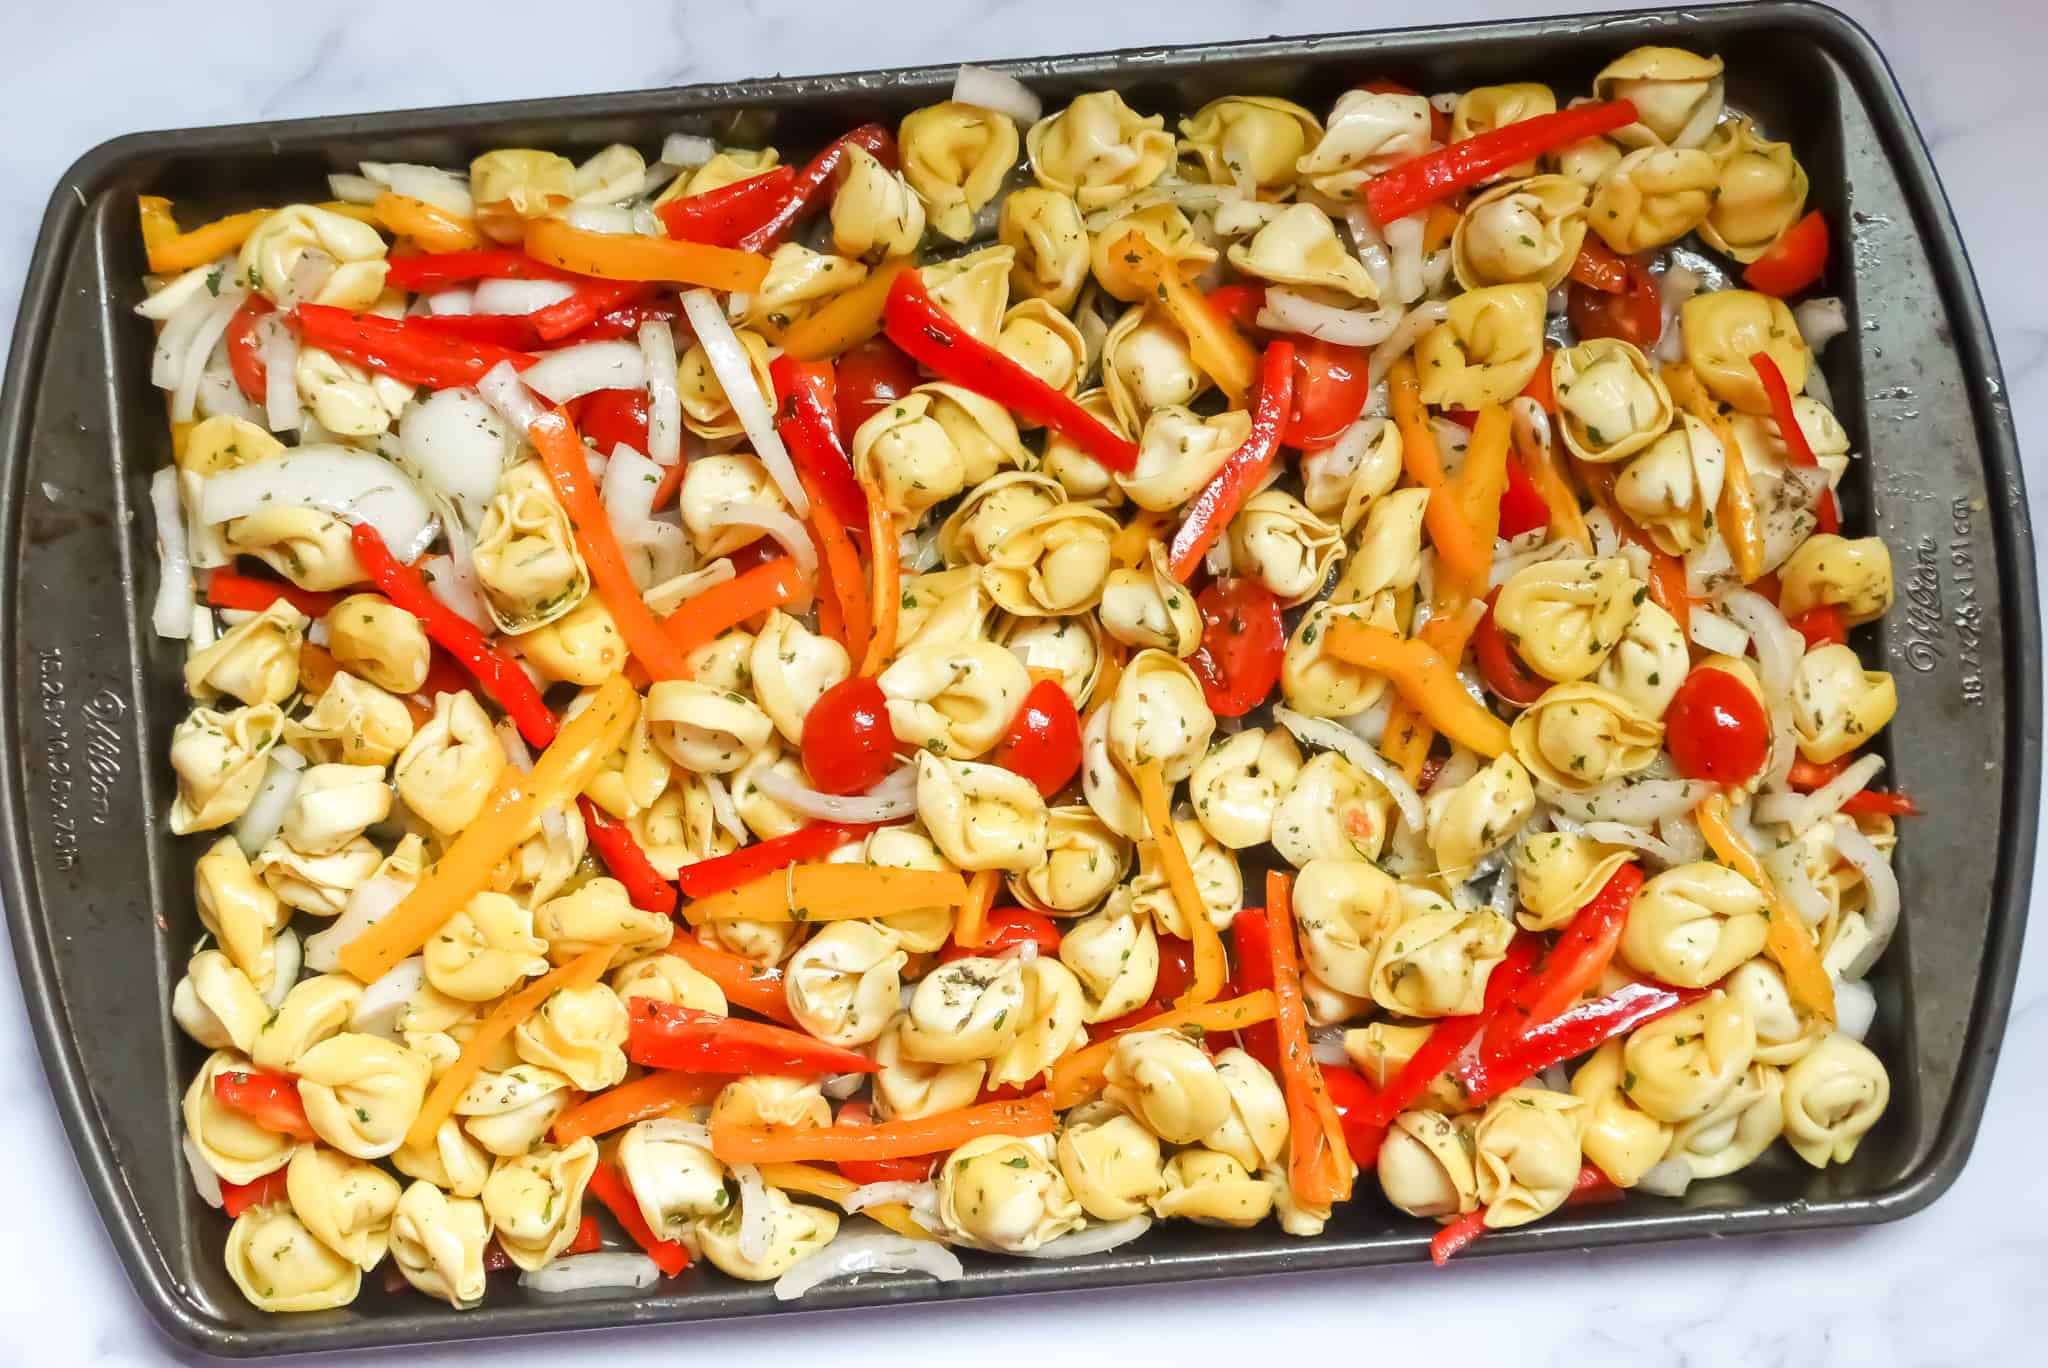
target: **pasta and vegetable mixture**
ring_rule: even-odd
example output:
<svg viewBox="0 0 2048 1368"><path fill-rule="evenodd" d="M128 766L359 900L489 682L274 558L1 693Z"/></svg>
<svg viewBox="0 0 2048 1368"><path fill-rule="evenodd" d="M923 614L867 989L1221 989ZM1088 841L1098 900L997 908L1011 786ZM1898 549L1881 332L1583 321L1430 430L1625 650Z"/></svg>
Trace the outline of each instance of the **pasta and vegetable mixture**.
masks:
<svg viewBox="0 0 2048 1368"><path fill-rule="evenodd" d="M227 1270L257 1308L305 1312L350 1304L367 1275L468 1308L507 1264L535 1291L648 1287L698 1261L783 1294L874 1269L958 1276L956 1247L1041 1258L1111 1250L1165 1217L1311 1236L1354 1199L1440 1223L1434 1254L1624 1188L1670 1195L1754 1163L1779 1140L1810 1166L1847 1162L1888 1103L1865 978L1899 920L1893 819L1914 812L1869 748L1897 698L1847 641L1894 597L1885 545L1842 533L1834 488L1853 457L1813 354L1845 326L1839 301L1815 297L1830 239L1795 151L1725 104L1720 60L1666 47L1623 55L1578 99L1535 82L1426 94L1374 79L1319 112L1268 95L1221 98L1172 123L1098 90L1051 111L1009 77L965 67L951 100L848 132L809 160L677 134L659 152L492 150L461 170L376 162L330 178L332 197L180 229L163 199L140 204L175 461L152 482L162 569L155 630L184 644L189 711L172 738L173 830L197 836L196 902L206 930L174 992L175 1021L209 1053L183 1098L184 1146L200 1195L228 1213Z"/></svg>

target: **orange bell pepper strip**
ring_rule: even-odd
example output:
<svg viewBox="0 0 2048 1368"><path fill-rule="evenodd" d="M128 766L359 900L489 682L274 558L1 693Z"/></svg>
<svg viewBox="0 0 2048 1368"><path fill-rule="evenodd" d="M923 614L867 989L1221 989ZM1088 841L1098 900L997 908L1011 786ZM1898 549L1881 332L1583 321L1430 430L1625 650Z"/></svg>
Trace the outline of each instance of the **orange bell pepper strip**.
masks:
<svg viewBox="0 0 2048 1368"><path fill-rule="evenodd" d="M614 946L595 946L503 999L480 1024L429 1093L406 1135L407 1144L419 1147L428 1143L496 1048L522 1023L560 990L588 987L598 982L609 965Z"/></svg>
<svg viewBox="0 0 2048 1368"><path fill-rule="evenodd" d="M1119 1038L1125 1034L1162 1030L1191 1030L1203 1033L1233 1032L1274 1018L1276 1005L1272 989L1260 989L1229 1000L1214 1001L1183 1009L1176 1009L1144 1020L1064 1056L1055 1063L1050 1084L1044 1093L1058 1109L1070 1108L1101 1089L1105 1080L1104 1070Z"/></svg>
<svg viewBox="0 0 2048 1368"><path fill-rule="evenodd" d="M949 1152L980 1135L1002 1135L1022 1138L1051 1133L1057 1123L1052 1098L1041 1091L1020 1099L989 1102L921 1118L893 1120L877 1124L812 1127L789 1125L720 1125L715 1119L711 1127L712 1151L723 1163L874 1161Z"/></svg>
<svg viewBox="0 0 2048 1368"><path fill-rule="evenodd" d="M152 251L168 243L179 235L170 200L161 196L144 195L137 198L141 232L146 250Z"/></svg>
<svg viewBox="0 0 2048 1368"><path fill-rule="evenodd" d="M443 924L489 884L494 869L520 845L543 811L570 803L596 775L607 757L621 745L639 714L640 699L620 676L615 676L600 687L589 705L568 721L526 774L510 768L489 798L480 817L459 834L411 892L388 913L340 951L340 966L363 982L371 982L423 946Z"/></svg>
<svg viewBox="0 0 2048 1368"><path fill-rule="evenodd" d="M1749 584L1763 574L1764 536L1753 485L1737 435L1689 365L1675 364L1664 367L1662 376L1670 393L1682 409L1707 427L1723 447L1725 462L1723 485L1717 509L1721 533L1743 584Z"/></svg>
<svg viewBox="0 0 2048 1368"><path fill-rule="evenodd" d="M677 1108L710 1102L730 1079L663 1070L651 1072L637 1079L590 1096L559 1114L550 1130L555 1145L566 1146L585 1136L598 1136L630 1126L642 1120L662 1116Z"/></svg>
<svg viewBox="0 0 2048 1368"><path fill-rule="evenodd" d="M1437 730L1403 695L1391 707L1380 754L1401 769L1411 783L1418 783ZM1438 604L1417 635L1455 669L1464 654L1484 608L1475 613L1474 604L1448 600Z"/></svg>
<svg viewBox="0 0 2048 1368"><path fill-rule="evenodd" d="M820 601L821 615L827 602L836 605L841 641L853 663L863 663L872 633L872 619L866 579L859 562L859 553L838 514L830 505L814 479L799 468L799 476L812 505L811 523L820 551L826 594Z"/></svg>
<svg viewBox="0 0 2048 1368"><path fill-rule="evenodd" d="M188 231L178 232L170 218L169 201L147 196L141 207L145 245L150 273L157 275L169 275L193 269L240 248L257 227L275 211L267 209L256 209L226 216ZM173 230L167 237L163 230L167 222Z"/></svg>
<svg viewBox="0 0 2048 1368"><path fill-rule="evenodd" d="M801 596L806 589L793 558L779 557L693 595L660 623L663 631L685 656L740 623Z"/></svg>
<svg viewBox="0 0 2048 1368"><path fill-rule="evenodd" d="M386 190L380 193L370 209L376 221L393 234L411 239L427 253L434 254L476 250L484 246L484 238L473 223L426 202Z"/></svg>
<svg viewBox="0 0 2048 1368"><path fill-rule="evenodd" d="M667 238L589 232L555 219L540 219L527 224L524 242L526 253L547 264L577 274L611 280L669 282L728 291L749 292L758 289L768 273L768 258L754 253Z"/></svg>
<svg viewBox="0 0 2048 1368"><path fill-rule="evenodd" d="M1556 458L1552 442L1535 440L1533 430L1528 439L1514 441L1515 452L1549 514L1549 528L1552 535L1571 541L1582 553L1591 555L1592 542L1577 495ZM1547 392L1549 368L1545 363L1538 371ZM1554 397L1549 402L1545 412L1555 412Z"/></svg>
<svg viewBox="0 0 2048 1368"><path fill-rule="evenodd" d="M1339 618L1332 621L1327 636L1329 653L1356 666L1384 674L1424 719L1447 738L1491 759L1508 747L1508 726L1469 695L1456 674L1456 664L1425 640L1409 640L1360 622Z"/></svg>
<svg viewBox="0 0 2048 1368"><path fill-rule="evenodd" d="M1111 560L1116 565L1130 570L1146 565L1151 542L1165 540L1173 519L1172 511L1140 510L1111 539Z"/></svg>
<svg viewBox="0 0 2048 1368"><path fill-rule="evenodd" d="M532 420L527 435L541 457L555 493L561 501L600 598L618 628L630 653L656 682L689 678L686 654L647 607L627 565L589 471L583 443L564 409L557 407Z"/></svg>
<svg viewBox="0 0 2048 1368"><path fill-rule="evenodd" d="M999 871L991 869L976 872L970 879L965 900L957 913L953 938L955 944L972 949L982 946L987 938L988 915L1000 886L1001 878Z"/></svg>
<svg viewBox="0 0 2048 1368"><path fill-rule="evenodd" d="M1462 212L1449 203L1440 201L1429 207L1425 218L1422 245L1425 254L1433 254L1448 246L1462 218Z"/></svg>
<svg viewBox="0 0 2048 1368"><path fill-rule="evenodd" d="M1726 794L1715 794L1701 801L1694 815L1707 844L1721 861L1743 875L1763 893L1769 913L1769 928L1765 950L1781 970L1792 1000L1832 1024L1836 1018L1833 986L1805 925L1789 902L1779 893L1754 851L1728 821L1729 801Z"/></svg>
<svg viewBox="0 0 2048 1368"><path fill-rule="evenodd" d="M665 949L719 985L730 1006L754 1012L788 1026L798 1025L788 1006L784 978L780 966L764 966L727 951L708 946L686 935L677 935Z"/></svg>
<svg viewBox="0 0 2048 1368"><path fill-rule="evenodd" d="M791 325L782 335L781 344L785 351L802 361L832 359L880 332L889 291L897 275L916 266L912 257L893 257L878 264L856 285L832 297L815 311Z"/></svg>
<svg viewBox="0 0 2048 1368"><path fill-rule="evenodd" d="M1432 492L1425 510L1425 523L1440 560L1455 583L1483 585L1491 563L1491 540L1482 545L1464 514L1463 502L1444 475L1439 447L1420 398L1419 379L1412 357L1404 356L1392 364L1388 376L1390 410L1403 440L1403 463L1411 480Z"/></svg>
<svg viewBox="0 0 2048 1368"><path fill-rule="evenodd" d="M1467 598L1482 597L1486 591L1494 544L1498 536L1501 499L1507 488L1507 465L1512 429L1506 409L1491 403L1479 411L1455 487L1459 519L1469 539L1459 544L1460 555L1471 549L1481 553L1469 563L1445 567L1456 572L1454 582ZM1437 546L1440 558L1445 556L1444 546Z"/></svg>
<svg viewBox="0 0 2048 1368"><path fill-rule="evenodd" d="M1122 257L1136 279L1152 290L1163 308L1188 340L1191 360L1223 390L1233 407L1242 407L1257 378L1260 356L1224 314L1210 307L1205 299L1146 236L1135 229L1124 234L1110 249L1112 257Z"/></svg>
<svg viewBox="0 0 2048 1368"><path fill-rule="evenodd" d="M1291 904L1291 879L1284 873L1270 870L1266 877L1266 909L1280 1071L1290 1119L1288 1178L1290 1186L1303 1205L1318 1207L1350 1199L1356 1171L1337 1112L1310 1048Z"/></svg>
<svg viewBox="0 0 2048 1368"><path fill-rule="evenodd" d="M861 676L873 677L879 674L895 654L901 603L901 578L900 551L893 519L879 490L864 478L859 484L868 504L868 528L873 584L870 600L872 612L872 635L858 671Z"/></svg>
<svg viewBox="0 0 2048 1368"><path fill-rule="evenodd" d="M1174 1005L1186 1009L1212 1000L1224 989L1228 968L1222 940L1211 920L1171 817L1170 797L1158 762L1138 765L1134 778L1156 855L1186 927L1193 954L1193 977L1187 989Z"/></svg>
<svg viewBox="0 0 2048 1368"><path fill-rule="evenodd" d="M815 922L886 916L916 908L960 906L968 896L968 880L951 870L925 870L838 863L815 862L793 865L732 890L687 904L683 912L692 925L728 920Z"/></svg>
<svg viewBox="0 0 2048 1368"><path fill-rule="evenodd" d="M808 1164L791 1162L770 1162L757 1165L762 1178L771 1187L824 1198L841 1205L860 1185L841 1174ZM860 1212L896 1233L912 1239L933 1240L938 1237L916 1222L906 1204L894 1202L866 1205Z"/></svg>

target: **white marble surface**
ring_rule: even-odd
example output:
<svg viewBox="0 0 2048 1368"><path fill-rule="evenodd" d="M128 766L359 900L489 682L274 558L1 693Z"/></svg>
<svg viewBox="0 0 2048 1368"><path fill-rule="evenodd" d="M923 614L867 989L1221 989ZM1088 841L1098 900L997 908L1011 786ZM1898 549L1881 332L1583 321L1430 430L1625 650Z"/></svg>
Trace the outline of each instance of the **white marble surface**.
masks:
<svg viewBox="0 0 2048 1368"><path fill-rule="evenodd" d="M407 1363L539 1362L602 1352L621 1364L736 1357L858 1365L974 1361L986 1367L1110 1356L1129 1366L1275 1358L1275 1351L1394 1363L1440 1360L1574 1364L1574 1368L2039 1362L2038 1297L2048 1285L2048 1199L2038 1171L2048 1116L2048 930L2029 943L2005 1050L1976 1152L1958 1185L1929 1211L1899 1224L1855 1233L1477 1263L1449 1275L1415 1268L1082 1296L531 1341L407 1354ZM305 0L250 9L65 0L16 10L6 26L13 64L0 95L0 322L8 327L47 191L67 163L103 138L139 129L623 89L762 75L1538 14L1575 0L1382 0L1372 5L1310 0L1185 0L1163 5L1067 0L822 4L815 0L677 0L440 6L409 0ZM2048 521L2048 273L2039 268L2048 189L2038 163L2048 124L2036 86L2048 57L2048 7L2037 0L1842 0L1887 51L1932 149L1985 289L2031 472L2037 528ZM0 1249L0 1363L121 1364L173 1357L135 1302L81 1187L41 1076L11 971L0 974L0 1095L7 1098L8 1235Z"/></svg>

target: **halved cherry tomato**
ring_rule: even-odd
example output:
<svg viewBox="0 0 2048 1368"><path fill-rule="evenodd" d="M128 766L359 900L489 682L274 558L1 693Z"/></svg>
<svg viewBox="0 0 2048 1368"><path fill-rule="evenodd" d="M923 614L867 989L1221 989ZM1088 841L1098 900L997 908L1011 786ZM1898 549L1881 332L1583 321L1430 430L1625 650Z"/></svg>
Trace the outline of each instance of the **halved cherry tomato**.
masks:
<svg viewBox="0 0 2048 1368"><path fill-rule="evenodd" d="M287 1168L281 1167L246 1184L221 1182L222 1208L228 1217L235 1219L251 1208L270 1205L287 1200Z"/></svg>
<svg viewBox="0 0 2048 1368"><path fill-rule="evenodd" d="M1653 277L1639 263L1623 258L1628 285L1618 293L1607 293L1574 280L1569 288L1568 315L1573 332L1580 341L1596 338L1618 338L1646 351L1656 343L1662 331L1662 306Z"/></svg>
<svg viewBox="0 0 2048 1368"><path fill-rule="evenodd" d="M1531 670L1522 660L1495 619L1494 606L1500 591L1496 588L1488 594L1486 611L1474 630L1472 640L1476 660L1482 679L1489 690L1506 702L1519 707L1529 707L1549 688L1549 682ZM1510 460L1510 471L1516 467Z"/></svg>
<svg viewBox="0 0 2048 1368"><path fill-rule="evenodd" d="M214 1092L218 1103L263 1129L309 1141L316 1138L305 1113L295 1077L287 1074L252 1069L222 1071L214 1076Z"/></svg>
<svg viewBox="0 0 2048 1368"><path fill-rule="evenodd" d="M232 375L238 388L250 402L260 406L266 401L267 371L261 353L261 346L254 332L256 321L273 310L271 304L261 294L251 293L231 318L225 334L226 349Z"/></svg>
<svg viewBox="0 0 2048 1368"><path fill-rule="evenodd" d="M601 456L608 457L615 447L622 444L646 456L648 447L649 409L648 393L643 390L607 389L593 392L584 398L577 424L579 432Z"/></svg>
<svg viewBox="0 0 2048 1368"><path fill-rule="evenodd" d="M920 382L915 362L885 337L875 336L844 352L836 364L836 404L840 436L850 452L857 427L877 410L907 393Z"/></svg>
<svg viewBox="0 0 2048 1368"><path fill-rule="evenodd" d="M1239 326L1248 330L1256 328L1256 319L1264 304L1265 288L1263 284L1238 283L1216 287L1205 296L1205 301L1213 311L1227 318Z"/></svg>
<svg viewBox="0 0 2048 1368"><path fill-rule="evenodd" d="M1753 289L1769 295L1781 297L1799 292L1817 282L1825 270L1829 258L1830 242L1826 221L1820 211L1814 210L1804 216L1761 256L1743 271L1743 280Z"/></svg>
<svg viewBox="0 0 2048 1368"><path fill-rule="evenodd" d="M1338 345L1304 336L1296 340L1293 404L1282 434L1282 445L1308 451L1331 443L1361 412L1370 392L1366 350Z"/></svg>
<svg viewBox="0 0 2048 1368"><path fill-rule="evenodd" d="M923 1182L930 1178L934 1165L941 1155L927 1155L890 1159L860 1160L847 1159L837 1160L835 1164L842 1176L860 1185L888 1182ZM873 1124L872 1109L865 1099L853 1099L841 1105L836 1118L837 1124L848 1126L865 1126Z"/></svg>
<svg viewBox="0 0 2048 1368"><path fill-rule="evenodd" d="M1201 682L1208 706L1219 716L1241 716L1265 700L1278 680L1285 646L1285 633L1278 599L1260 583L1247 578L1225 578L1205 587L1195 600L1204 623L1202 641L1188 663Z"/></svg>
<svg viewBox="0 0 2048 1368"><path fill-rule="evenodd" d="M1588 233L1569 273L1570 279L1603 293L1621 294L1629 287L1630 279L1627 269L1628 259L1616 253L1595 235Z"/></svg>
<svg viewBox="0 0 2048 1368"><path fill-rule="evenodd" d="M1822 787L1831 782L1847 769L1854 757L1846 755L1824 764L1811 761L1802 756L1795 758L1788 773L1788 785L1796 791L1809 792Z"/></svg>
<svg viewBox="0 0 2048 1368"><path fill-rule="evenodd" d="M1081 732L1078 714L1062 687L1054 680L1042 679L1028 691L1005 736L991 758L993 763L1029 779L1044 797L1050 798L1071 780L1081 764Z"/></svg>
<svg viewBox="0 0 2048 1368"><path fill-rule="evenodd" d="M1338 1117L1352 1159L1362 1170L1374 1164L1386 1129L1372 1124L1371 1115L1377 1101L1377 1091L1363 1075L1350 1067L1322 1064L1320 1069L1325 1088Z"/></svg>
<svg viewBox="0 0 2048 1368"><path fill-rule="evenodd" d="M1510 456L1506 463L1507 483L1499 504L1499 536L1510 538L1535 529L1548 527L1550 511L1518 459Z"/></svg>
<svg viewBox="0 0 2048 1368"><path fill-rule="evenodd" d="M896 742L886 710L886 697L873 678L858 676L837 683L820 697L805 717L802 751L804 767L813 784L826 793L848 795L864 792L880 782L895 766Z"/></svg>
<svg viewBox="0 0 2048 1368"><path fill-rule="evenodd" d="M987 915L985 937L981 946L970 948L950 942L938 953L940 963L978 956L992 956L1028 942L1036 943L1040 955L1056 955L1061 939L1057 924L1045 914L1021 907L993 908Z"/></svg>
<svg viewBox="0 0 2048 1368"><path fill-rule="evenodd" d="M1704 666L1690 672L1672 699L1666 714L1666 744L1680 773L1687 778L1727 784L1739 784L1756 774L1767 761L1772 731L1764 706L1742 681L1726 670Z"/></svg>
<svg viewBox="0 0 2048 1368"><path fill-rule="evenodd" d="M1849 636L1839 606L1823 603L1788 619L1789 625L1805 639L1808 649L1827 644L1845 644Z"/></svg>

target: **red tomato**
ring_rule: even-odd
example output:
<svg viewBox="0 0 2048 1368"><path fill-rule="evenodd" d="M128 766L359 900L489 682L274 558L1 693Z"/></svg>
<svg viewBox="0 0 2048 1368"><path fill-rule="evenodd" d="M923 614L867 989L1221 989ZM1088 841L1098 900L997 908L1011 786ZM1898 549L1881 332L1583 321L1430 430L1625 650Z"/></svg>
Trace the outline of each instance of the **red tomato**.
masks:
<svg viewBox="0 0 2048 1368"><path fill-rule="evenodd" d="M1597 237L1589 234L1585 239L1569 273L1572 280L1604 293L1622 294L1629 286L1627 259L1616 253Z"/></svg>
<svg viewBox="0 0 2048 1368"><path fill-rule="evenodd" d="M1472 639L1476 660L1483 680L1490 691L1513 706L1526 707L1534 703L1549 688L1549 682L1529 669L1519 656L1496 621L1493 607L1500 591L1496 589L1487 595L1487 609L1474 631Z"/></svg>
<svg viewBox="0 0 2048 1368"><path fill-rule="evenodd" d="M842 1176L860 1185L887 1182L922 1182L930 1177L937 1155L928 1155L892 1159L870 1160L840 1160L835 1163ZM836 1119L837 1124L848 1126L866 1126L872 1124L871 1106L866 1100L855 1099L842 1104Z"/></svg>
<svg viewBox="0 0 2048 1368"><path fill-rule="evenodd" d="M727 555L737 576L779 557L784 554L780 543L769 537L764 536L739 548Z"/></svg>
<svg viewBox="0 0 2048 1368"><path fill-rule="evenodd" d="M609 457L615 447L622 444L642 454L647 454L649 417L648 396L645 390L608 389L592 392L583 399L577 429L601 456Z"/></svg>
<svg viewBox="0 0 2048 1368"><path fill-rule="evenodd" d="M1196 605L1204 621L1202 642L1188 662L1202 684L1206 701L1217 716L1241 716L1265 700L1279 678L1286 638L1278 598L1253 579L1228 578L1214 582L1197 595Z"/></svg>
<svg viewBox="0 0 2048 1368"><path fill-rule="evenodd" d="M972 957L993 955L1028 942L1035 942L1041 955L1056 955L1061 939L1056 923L1047 915L1025 908L994 908L988 913L983 945L971 948L949 942L938 954L941 963Z"/></svg>
<svg viewBox="0 0 2048 1368"><path fill-rule="evenodd" d="M909 357L884 337L876 336L852 348L840 357L836 366L836 404L840 438L851 449L854 434L862 422L880 408L907 393L920 382L916 366Z"/></svg>
<svg viewBox="0 0 2048 1368"><path fill-rule="evenodd" d="M1622 292L1608 293L1573 280L1569 288L1568 315L1573 332L1580 341L1603 337L1620 338L1646 351L1656 343L1662 331L1662 306L1654 280L1645 268L1630 259L1623 258L1628 284Z"/></svg>
<svg viewBox="0 0 2048 1368"><path fill-rule="evenodd" d="M823 694L805 717L802 754L805 769L813 784L826 793L848 795L864 792L880 782L895 766L896 741L887 715L885 695L872 677L856 676L833 686Z"/></svg>
<svg viewBox="0 0 2048 1368"><path fill-rule="evenodd" d="M1191 943L1183 938L1160 934L1157 938L1160 963L1153 994L1154 1001L1169 1005L1182 996L1193 981L1193 952ZM1163 1005L1159 1010L1168 1009Z"/></svg>
<svg viewBox="0 0 2048 1368"><path fill-rule="evenodd" d="M1377 1102L1377 1092L1363 1075L1349 1067L1323 1064L1321 1071L1327 1094L1335 1110L1353 1161L1363 1170L1372 1166L1385 1133L1384 1128L1374 1126L1367 1119Z"/></svg>
<svg viewBox="0 0 2048 1368"><path fill-rule="evenodd" d="M214 1091L218 1102L261 1128L307 1140L316 1138L307 1118L298 1090L296 1078L288 1074L251 1069L221 1071L214 1076Z"/></svg>
<svg viewBox="0 0 2048 1368"><path fill-rule="evenodd" d="M260 406L265 402L267 373L261 353L261 345L254 332L256 322L273 308L263 296L252 293L231 318L225 337L230 368L237 386L250 402Z"/></svg>
<svg viewBox="0 0 2048 1368"><path fill-rule="evenodd" d="M1847 644L1848 634L1839 606L1823 604L1810 609L1789 619L1789 625L1805 639L1808 649L1827 644Z"/></svg>
<svg viewBox="0 0 2048 1368"><path fill-rule="evenodd" d="M1011 723L1008 732L992 756L992 762L1030 780L1043 796L1049 798L1071 781L1081 764L1081 732L1079 716L1060 684L1046 678L1033 685Z"/></svg>
<svg viewBox="0 0 2048 1368"><path fill-rule="evenodd" d="M1257 315L1263 307L1265 288L1262 284L1240 283L1220 286L1209 292L1204 298L1212 310L1246 329L1255 329Z"/></svg>
<svg viewBox="0 0 2048 1368"><path fill-rule="evenodd" d="M1827 264L1830 246L1827 224L1819 210L1808 213L1744 271L1743 280L1753 289L1766 294L1782 297L1804 290L1819 280Z"/></svg>
<svg viewBox="0 0 2048 1368"><path fill-rule="evenodd" d="M269 1205L287 1200L286 1169L281 1167L246 1184L234 1184L223 1181L220 1185L223 1209L230 1218L236 1218L251 1208Z"/></svg>
<svg viewBox="0 0 2048 1368"><path fill-rule="evenodd" d="M1704 667L1694 669L1680 686L1666 712L1666 743L1679 770L1686 778L1729 784L1742 783L1757 773L1767 761L1772 729L1763 705L1745 683L1724 669Z"/></svg>
<svg viewBox="0 0 2048 1368"><path fill-rule="evenodd" d="M1499 536L1509 538L1549 525L1549 509L1518 459L1511 456L1506 463L1507 483L1499 504Z"/></svg>
<svg viewBox="0 0 2048 1368"><path fill-rule="evenodd" d="M1844 800L1840 811L1850 815L1882 815L1894 817L1917 816L1923 812L1907 794L1864 789Z"/></svg>
<svg viewBox="0 0 2048 1368"><path fill-rule="evenodd" d="M1368 396L1369 382L1366 350L1304 337L1296 340L1293 406L1282 435L1282 444L1302 450L1311 450L1330 443L1359 416Z"/></svg>

